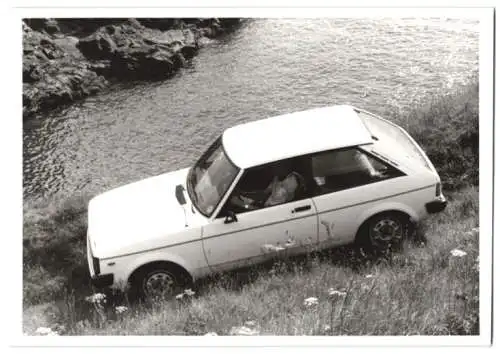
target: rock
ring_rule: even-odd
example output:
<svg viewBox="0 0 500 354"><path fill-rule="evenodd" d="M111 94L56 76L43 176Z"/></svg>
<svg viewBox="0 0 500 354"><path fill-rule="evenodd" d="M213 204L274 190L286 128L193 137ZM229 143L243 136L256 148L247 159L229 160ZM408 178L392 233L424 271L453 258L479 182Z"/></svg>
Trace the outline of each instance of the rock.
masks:
<svg viewBox="0 0 500 354"><path fill-rule="evenodd" d="M23 22L31 29L37 31L43 31L48 20L49 19L43 18L26 18L28 19L23 19Z"/></svg>
<svg viewBox="0 0 500 354"><path fill-rule="evenodd" d="M29 19L24 19L23 22L29 26L32 29L36 31L40 31L40 32L44 31L49 34L53 34L61 31L60 30L57 20L49 18L31 18Z"/></svg>
<svg viewBox="0 0 500 354"><path fill-rule="evenodd" d="M85 57L91 60L106 60L110 67L99 71L103 74L109 75L120 80L141 79L161 79L169 76L176 70L184 65L186 59L192 58L198 49L196 38L192 31L186 30L170 30L163 32L158 30L148 29L127 23L123 23L119 25L109 25L101 28L90 36L80 39L77 46Z"/></svg>
<svg viewBox="0 0 500 354"><path fill-rule="evenodd" d="M103 26L110 25L118 24L123 23L128 21L124 18L59 18L57 20L60 28L62 32L72 35L76 37L81 38L87 36L91 34Z"/></svg>
<svg viewBox="0 0 500 354"><path fill-rule="evenodd" d="M206 37L212 38L239 24L239 19L213 19L185 18L181 19L149 18L130 19L118 18L76 18L66 19L30 18L23 21L23 113L25 117L96 93L108 86L107 78L122 80L160 80L170 76L196 54L201 44L209 42Z"/></svg>
<svg viewBox="0 0 500 354"><path fill-rule="evenodd" d="M53 39L53 42L58 46L67 54L71 55L77 58L83 59L84 58L77 46L79 39L73 36L64 36L62 37Z"/></svg>
<svg viewBox="0 0 500 354"><path fill-rule="evenodd" d="M163 31L174 28L175 27L180 25L179 21L181 20L179 19L163 18L137 18L137 20L141 25L149 28L158 29Z"/></svg>
<svg viewBox="0 0 500 354"><path fill-rule="evenodd" d="M237 26L241 23L241 19L239 18L219 18L218 20L222 27L227 28L229 28Z"/></svg>
<svg viewBox="0 0 500 354"><path fill-rule="evenodd" d="M58 106L95 93L107 86L107 82L102 76L98 76L91 66L75 53L75 38L53 39L43 32L35 31L25 24L23 32L23 115L27 116L43 110L53 108ZM68 48L73 46L73 50L65 50L55 42L63 43Z"/></svg>
<svg viewBox="0 0 500 354"><path fill-rule="evenodd" d="M54 42L48 35L41 32L35 31L26 25L23 29L23 52L26 54L32 53L37 56L45 57L51 59L62 58L65 54L63 50L57 46Z"/></svg>
<svg viewBox="0 0 500 354"><path fill-rule="evenodd" d="M117 46L108 30L104 29L89 36L79 40L77 47L86 58L99 60L102 59L109 59L115 51Z"/></svg>
<svg viewBox="0 0 500 354"><path fill-rule="evenodd" d="M52 19L48 19L48 20L45 25L45 31L49 34L54 34L61 31L56 20Z"/></svg>

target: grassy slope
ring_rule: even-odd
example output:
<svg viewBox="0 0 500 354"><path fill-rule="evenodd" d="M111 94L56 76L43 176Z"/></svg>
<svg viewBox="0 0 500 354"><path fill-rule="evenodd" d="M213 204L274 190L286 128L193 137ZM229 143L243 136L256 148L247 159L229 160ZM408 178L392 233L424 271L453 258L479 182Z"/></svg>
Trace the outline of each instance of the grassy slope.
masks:
<svg viewBox="0 0 500 354"><path fill-rule="evenodd" d="M423 227L428 242L425 246L408 244L403 252L375 261L347 257L348 249L341 249L285 267L281 265L252 271L246 280L238 281L238 274L202 285L196 298L189 302L161 303L149 307L136 305L121 315L116 315L110 302L104 308L94 307L84 301L84 297L91 294L85 260L86 198L77 198L69 202L53 202L47 206L25 206L24 221L23 293L25 331L31 332L39 326L48 326L70 334L197 334L212 331L224 334L233 326L240 326L247 320L256 320L260 333L275 334L478 334L478 272L474 269L478 250L478 232L472 230L478 223L478 191L474 186L478 181L478 85L474 82L454 94L430 101L429 105L409 112L409 131L422 145L438 169L448 190L453 201L445 212L428 220ZM329 287L348 291L345 299L332 303L326 298ZM319 299L318 307L306 308L302 301L311 295ZM460 258L450 257L450 250L459 248L467 252L467 256ZM365 278L365 274L374 274L373 278Z"/></svg>

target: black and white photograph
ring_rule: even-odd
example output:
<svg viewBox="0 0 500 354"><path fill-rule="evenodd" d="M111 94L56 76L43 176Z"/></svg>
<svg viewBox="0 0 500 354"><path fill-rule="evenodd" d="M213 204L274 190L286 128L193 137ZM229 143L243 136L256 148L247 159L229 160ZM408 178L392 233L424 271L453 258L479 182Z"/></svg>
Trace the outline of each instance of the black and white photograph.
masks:
<svg viewBox="0 0 500 354"><path fill-rule="evenodd" d="M125 345L128 338L146 336L159 346L173 343L155 341L164 337L179 338L179 343L253 345L260 343L341 345L381 344L384 337L395 337L397 345L442 344L491 344L493 120L493 8L337 8L230 9L124 8L96 9L17 9L16 47L22 49L22 106L10 114L19 121L18 142L21 151L22 207L22 248L18 263L22 303L21 343L72 345L72 340L91 335L93 343Z"/></svg>

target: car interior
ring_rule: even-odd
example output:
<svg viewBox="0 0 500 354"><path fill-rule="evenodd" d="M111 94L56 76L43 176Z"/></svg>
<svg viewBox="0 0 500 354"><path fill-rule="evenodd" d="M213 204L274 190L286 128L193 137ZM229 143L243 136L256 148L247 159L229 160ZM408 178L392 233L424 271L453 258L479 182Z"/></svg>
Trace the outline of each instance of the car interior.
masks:
<svg viewBox="0 0 500 354"><path fill-rule="evenodd" d="M352 148L338 151L331 151L279 161L249 169L244 174L221 212L221 216L226 215L228 210L239 213L265 208L264 203L271 194L266 189L270 184L275 176L275 171L280 170L286 174L294 172L299 185L295 191L293 199L286 201L288 202L339 191L403 175L401 172L371 156L366 155L373 170L377 172L378 176L373 176L368 169L353 158L355 154L363 153L358 150ZM284 166L286 170L282 171Z"/></svg>

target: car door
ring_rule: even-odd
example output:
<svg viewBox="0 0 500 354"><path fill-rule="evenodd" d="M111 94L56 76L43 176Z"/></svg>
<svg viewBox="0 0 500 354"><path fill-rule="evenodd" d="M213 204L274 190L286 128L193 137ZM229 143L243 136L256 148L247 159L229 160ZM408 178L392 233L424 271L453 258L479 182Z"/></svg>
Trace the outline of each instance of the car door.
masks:
<svg viewBox="0 0 500 354"><path fill-rule="evenodd" d="M309 247L318 244L318 230L316 209L312 200L305 192L295 196L292 200L277 205L267 206L260 206L238 205L235 201L239 196L239 191L248 190L248 184L254 184L255 189L261 188L269 181L269 165L262 168L247 171L240 180L217 217L210 221L203 229L202 235L203 245L208 264L215 271L222 271L255 264L275 257L286 256L306 251ZM236 216L236 220L227 217L229 210ZM258 187L259 181L266 181Z"/></svg>
<svg viewBox="0 0 500 354"><path fill-rule="evenodd" d="M320 249L353 242L358 226L357 219L364 211L373 206L373 204L391 194L397 193L400 188L401 184L396 177L404 177L404 173L392 166L359 148L350 148L324 152L312 155L311 160L312 175L317 185L312 198L318 212L318 239Z"/></svg>

